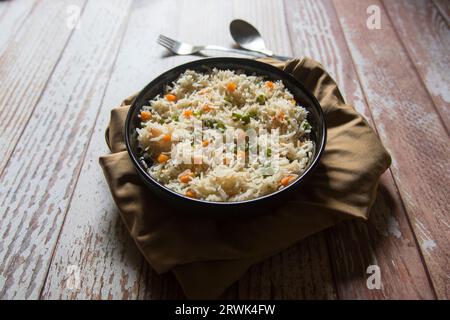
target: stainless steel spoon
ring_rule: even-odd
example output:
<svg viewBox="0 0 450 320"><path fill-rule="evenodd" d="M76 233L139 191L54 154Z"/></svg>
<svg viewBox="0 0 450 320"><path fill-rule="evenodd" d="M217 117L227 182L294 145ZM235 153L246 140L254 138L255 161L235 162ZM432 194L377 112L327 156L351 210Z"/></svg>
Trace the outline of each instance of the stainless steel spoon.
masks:
<svg viewBox="0 0 450 320"><path fill-rule="evenodd" d="M255 27L249 23L243 20L237 19L231 22L229 27L231 35L236 42L241 47L250 51L258 52L270 57L280 60L285 61L293 58L289 57L276 55L271 51L266 48L264 41L261 35Z"/></svg>

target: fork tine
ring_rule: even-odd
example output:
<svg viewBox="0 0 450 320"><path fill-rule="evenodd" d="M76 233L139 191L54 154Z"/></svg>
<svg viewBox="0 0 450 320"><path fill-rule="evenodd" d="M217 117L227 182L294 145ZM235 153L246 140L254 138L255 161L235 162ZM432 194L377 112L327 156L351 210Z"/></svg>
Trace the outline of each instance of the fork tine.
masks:
<svg viewBox="0 0 450 320"><path fill-rule="evenodd" d="M177 43L178 41L172 39L166 36L160 34L159 37L161 39L167 42L168 43L173 45Z"/></svg>
<svg viewBox="0 0 450 320"><path fill-rule="evenodd" d="M161 35L160 33L159 38L166 40L170 40L172 39L162 34Z"/></svg>
<svg viewBox="0 0 450 320"><path fill-rule="evenodd" d="M174 44L170 42L165 39L160 37L160 38L157 39L157 42L162 45L166 47L174 48L175 46Z"/></svg>
<svg viewBox="0 0 450 320"><path fill-rule="evenodd" d="M174 45L163 38L160 37L157 39L157 43L170 50L173 50L174 46Z"/></svg>
<svg viewBox="0 0 450 320"><path fill-rule="evenodd" d="M170 51L174 52L174 51L173 47L165 43L161 42L158 41L157 43Z"/></svg>
<svg viewBox="0 0 450 320"><path fill-rule="evenodd" d="M171 46L171 44L165 40L161 38L159 38L158 37L157 42L162 45Z"/></svg>

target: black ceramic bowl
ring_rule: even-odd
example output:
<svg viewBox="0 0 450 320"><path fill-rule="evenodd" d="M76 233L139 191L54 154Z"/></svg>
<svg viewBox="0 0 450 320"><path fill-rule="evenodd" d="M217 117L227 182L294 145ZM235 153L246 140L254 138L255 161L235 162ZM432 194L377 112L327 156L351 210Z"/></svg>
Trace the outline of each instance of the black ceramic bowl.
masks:
<svg viewBox="0 0 450 320"><path fill-rule="evenodd" d="M249 59L229 58L211 58L198 60L178 66L162 74L152 81L141 91L132 104L128 113L125 126L125 137L127 150L136 169L146 186L169 204L198 212L210 212L215 215L223 211L227 214L243 210L250 212L275 205L293 190L301 186L317 165L325 147L326 139L326 127L322 110L316 98L304 88L302 84L289 74L271 65ZM311 138L315 144L314 155L307 168L293 183L278 191L255 199L236 202L214 202L189 198L170 189L161 184L148 173L140 160L136 128L140 126L140 120L139 115L141 107L145 105L157 95L163 93L165 88L174 81L187 69L195 70L199 72L208 72L213 68L235 70L251 75L258 75L273 81L281 80L289 91L293 94L297 102L308 110L308 120L312 127Z"/></svg>

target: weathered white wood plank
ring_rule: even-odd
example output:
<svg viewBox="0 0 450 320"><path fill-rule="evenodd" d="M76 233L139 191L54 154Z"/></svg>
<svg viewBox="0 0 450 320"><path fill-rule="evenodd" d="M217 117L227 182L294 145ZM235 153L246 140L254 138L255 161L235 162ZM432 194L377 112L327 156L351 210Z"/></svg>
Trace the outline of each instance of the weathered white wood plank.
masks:
<svg viewBox="0 0 450 320"><path fill-rule="evenodd" d="M6 1L0 2L0 26L2 31L0 34L0 55L7 45L9 41L14 41L16 34L30 14L33 9L37 3L37 0L17 0L13 1Z"/></svg>
<svg viewBox="0 0 450 320"><path fill-rule="evenodd" d="M376 204L367 223L353 222L345 222L325 233L331 250L330 256L334 269L339 298L349 299L362 298L428 298L433 297L426 273L423 267L418 249L414 245L414 237L402 208L402 204L392 180L392 175L388 171L382 178ZM310 56L323 63L338 83L347 101L353 105L373 125L371 114L360 85L331 1L326 0L320 1L304 0L302 1L286 1L287 13L292 41L295 45L294 50ZM382 270L391 270L383 274L384 285L381 290L369 290L366 285L366 268L375 261ZM403 232L399 237L393 236L388 228L394 225ZM414 261L404 265L403 260ZM404 286L407 278L408 286Z"/></svg>
<svg viewBox="0 0 450 320"><path fill-rule="evenodd" d="M408 1L383 1L389 16L398 33L398 34L420 75L426 87L430 93L439 113L443 120L445 126L449 131L450 122L450 28L447 22L440 13L437 8L431 1L425 0L410 0Z"/></svg>
<svg viewBox="0 0 450 320"><path fill-rule="evenodd" d="M371 111L375 125L386 148L391 152L393 159L391 170L419 244L437 294L438 298L448 298L450 294L449 231L450 222L448 215L450 211L448 196L450 189L448 182L450 178L450 164L447 159L450 145L447 133L435 109L431 99L407 53L398 38L383 6L379 1L366 0L358 1L341 0L334 2L351 54L365 94L370 104ZM369 30L366 26L366 10L369 5L376 5L381 9L382 26L381 30Z"/></svg>
<svg viewBox="0 0 450 320"><path fill-rule="evenodd" d="M69 4L76 5L83 7L85 0L64 0L55 2L45 1L39 2L33 12L25 21L19 33L14 36L14 41L9 44L0 57L0 73L2 81L0 83L0 120L2 131L0 138L0 144L3 149L0 155L0 175L4 168L22 132L25 127L42 92L58 60L65 45L73 30L66 27L66 9Z"/></svg>
<svg viewBox="0 0 450 320"><path fill-rule="evenodd" d="M82 27L76 30L51 77L25 129L11 158L0 179L1 233L0 249L0 297L4 299L17 298L38 298L45 279L52 255L83 160L86 149L110 73L121 34L121 27L126 19L125 14L129 5L129 0L97 0L89 2L82 16ZM65 23L56 15L53 27L64 33ZM9 104L9 108L19 109L23 104ZM94 246L99 239L94 237L88 240ZM27 76L23 81L27 83Z"/></svg>
<svg viewBox="0 0 450 320"><path fill-rule="evenodd" d="M108 123L111 109L119 105L122 100L140 89L160 73L169 68L196 57L176 57L160 58L166 53L164 49L158 46L155 41L159 33L172 34L178 29L177 18L172 25L165 22L168 16L173 15L173 7L177 5L175 1L155 1L151 2L135 2L129 9L129 23L125 32L117 59L102 102L100 111L86 155L63 229L56 249L42 297L48 299L62 298L75 299L136 299L142 283L148 281L155 286L150 295L155 299L165 297L167 290L172 293L173 282L168 275L160 277L153 271L146 271L148 267L125 228L110 194L98 161L99 156L109 152L104 139L104 131ZM66 286L66 268L71 265L78 265L81 277L81 285L79 290L72 290Z"/></svg>

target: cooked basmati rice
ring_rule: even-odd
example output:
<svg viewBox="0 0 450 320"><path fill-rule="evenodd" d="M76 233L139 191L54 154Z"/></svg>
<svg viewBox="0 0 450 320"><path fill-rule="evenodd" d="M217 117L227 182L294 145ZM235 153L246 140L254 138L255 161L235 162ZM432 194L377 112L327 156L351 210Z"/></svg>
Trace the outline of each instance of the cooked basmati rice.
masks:
<svg viewBox="0 0 450 320"><path fill-rule="evenodd" d="M292 183L307 167L312 157L314 145L309 138L311 127L307 120L307 111L296 103L292 94L286 89L281 81L265 81L262 77L243 74L234 71L213 69L210 73L200 73L190 70L185 71L172 85L166 88L166 94L157 96L141 109L141 128L137 128L139 145L142 150L142 160L150 175L167 187L181 194L194 198L210 201L239 201L257 198L271 193ZM228 133L235 129L241 137L243 131L253 130L260 135L256 141L260 146L260 157L255 161L249 161L249 150L256 150L246 140L217 161L217 155L223 155L222 149L212 137L218 133ZM264 132L278 132L278 143L262 149ZM195 123L201 123L203 127L203 136L198 143L193 141ZM185 153L183 162L178 156L184 150L193 150L193 144L200 152Z"/></svg>

